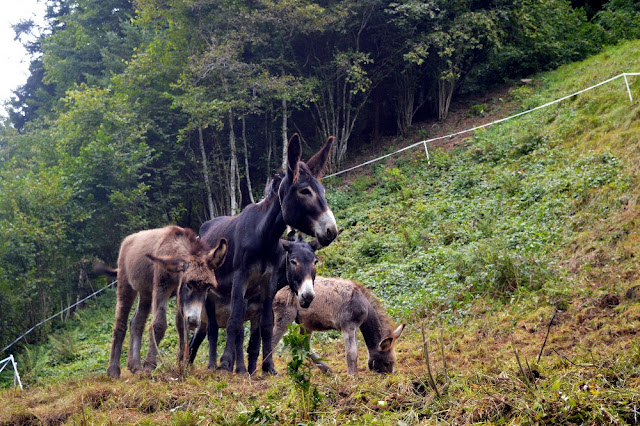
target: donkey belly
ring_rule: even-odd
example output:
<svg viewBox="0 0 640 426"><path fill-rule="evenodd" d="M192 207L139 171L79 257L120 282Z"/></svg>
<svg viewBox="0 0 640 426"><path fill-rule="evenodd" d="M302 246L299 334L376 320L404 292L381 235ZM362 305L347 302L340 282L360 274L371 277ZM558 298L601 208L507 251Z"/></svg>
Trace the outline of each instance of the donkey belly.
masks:
<svg viewBox="0 0 640 426"><path fill-rule="evenodd" d="M299 324L303 325L308 331L318 331L339 330L341 329L341 325L338 319L331 313L313 309L315 301L313 301L309 309L305 309L299 308L296 320Z"/></svg>
<svg viewBox="0 0 640 426"><path fill-rule="evenodd" d="M219 328L226 328L231 312L230 299L220 300L216 301L216 317L217 323ZM248 302L243 321L253 320L257 318L260 312L262 307L262 303L258 300L253 300Z"/></svg>

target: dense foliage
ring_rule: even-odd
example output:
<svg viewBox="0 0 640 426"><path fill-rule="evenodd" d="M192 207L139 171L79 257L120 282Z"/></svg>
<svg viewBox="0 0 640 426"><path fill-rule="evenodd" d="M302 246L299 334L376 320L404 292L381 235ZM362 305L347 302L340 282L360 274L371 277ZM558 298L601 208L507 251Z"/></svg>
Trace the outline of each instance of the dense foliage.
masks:
<svg viewBox="0 0 640 426"><path fill-rule="evenodd" d="M607 44L638 36L639 11L633 1L613 0L586 13L579 2L524 0L515 2L454 0L384 2L380 0L315 2L311 1L111 0L50 0L45 28L37 29L28 21L14 27L32 54L31 77L15 94L0 130L0 324L0 345L4 346L16 335L92 290L88 272L95 257L114 265L120 240L133 231L173 223L195 228L214 215L235 213L260 194L264 182L280 163L288 135L299 130L311 150L331 134L338 137L331 167L340 168L354 150L366 151L387 134L407 134L416 118L446 118L451 101L459 93L479 90L594 53ZM468 180L449 183L456 191L472 191L479 177L468 176ZM404 179L401 167L391 172L377 171L392 183ZM383 256L374 242L362 250L372 258ZM509 257L519 241L503 241L502 246ZM48 334L48 325L29 336L29 342ZM487 205L477 211L478 219L496 209ZM407 247L415 246L416 236L407 231ZM441 214L430 206L422 215ZM451 235L456 242L469 236ZM558 238L552 231L542 238ZM425 253L432 260L441 254Z"/></svg>

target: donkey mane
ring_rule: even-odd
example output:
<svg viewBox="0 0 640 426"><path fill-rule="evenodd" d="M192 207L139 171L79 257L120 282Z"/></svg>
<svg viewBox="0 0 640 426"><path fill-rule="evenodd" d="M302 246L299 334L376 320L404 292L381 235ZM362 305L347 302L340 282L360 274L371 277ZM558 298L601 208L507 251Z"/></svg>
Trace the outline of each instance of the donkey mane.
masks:
<svg viewBox="0 0 640 426"><path fill-rule="evenodd" d="M361 283L357 281L353 281L357 288L365 297L369 302L373 308L381 326L385 328L380 330L384 332L384 329L391 330L393 327L391 319L388 316L384 307L378 298L365 286Z"/></svg>
<svg viewBox="0 0 640 426"><path fill-rule="evenodd" d="M271 199L278 196L278 190L284 176L282 173L275 173L267 184L265 188L265 192L263 200Z"/></svg>
<svg viewBox="0 0 640 426"><path fill-rule="evenodd" d="M188 228L183 228L176 226L170 226L167 233L164 238L164 240L172 240L178 238L184 238L188 241L189 255L196 255L207 249L207 247L203 241L197 237L194 231Z"/></svg>

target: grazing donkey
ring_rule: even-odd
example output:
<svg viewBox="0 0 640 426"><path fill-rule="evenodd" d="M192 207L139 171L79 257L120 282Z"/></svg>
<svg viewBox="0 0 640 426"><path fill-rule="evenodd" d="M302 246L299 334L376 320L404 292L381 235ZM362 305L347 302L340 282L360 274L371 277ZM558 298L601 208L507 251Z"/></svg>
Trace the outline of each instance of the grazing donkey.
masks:
<svg viewBox="0 0 640 426"><path fill-rule="evenodd" d="M289 141L287 156L287 168L285 176L277 176L272 182L266 196L261 202L247 206L239 215L232 217L227 216L215 218L203 224L200 230L200 237L210 244L224 237L229 241L229 253L225 262L216 272L219 294L230 299L230 312L227 324L227 342L218 368L232 372L235 363L237 373L246 373L242 352L244 335L243 324L247 301L259 297L262 302L260 329L263 352L262 371L276 375L271 354L273 323L272 303L277 287L277 269L280 260L276 255L280 238L287 225L314 237L323 245L329 245L337 235L337 228L334 216L325 199L325 189L318 180L324 176L334 138L330 137L323 146L307 163L301 162L301 143L296 133Z"/></svg>
<svg viewBox="0 0 640 426"><path fill-rule="evenodd" d="M348 373L357 375L357 348L356 329L360 328L368 350L368 369L381 373L392 373L396 360L394 348L395 343L402 333L405 323L394 329L389 318L380 303L366 287L354 281L337 278L327 278L317 276L314 287L316 297L310 307L305 309L300 306L296 297L286 287L277 292L273 304L275 324L273 335L274 348L287 330L289 324L295 322L299 323L309 339L313 331L341 330L345 341L347 369ZM317 366L326 372L330 371L328 365L320 360L319 356L312 351L311 356Z"/></svg>
<svg viewBox="0 0 640 426"><path fill-rule="evenodd" d="M109 365L106 373L111 377L116 378L120 377L120 360L123 341L126 333L128 316L135 299L139 295L138 305L131 321L130 346L128 356L128 367L131 372L135 373L141 370L140 352L142 335L149 312L153 311L153 320L150 329L150 348L143 368L148 373L156 367L157 345L164 336L167 327L166 314L168 299L180 289L181 297L194 296L203 301L209 290L218 287L214 272L224 261L227 250L227 243L225 239L216 240L216 248L210 249L198 239L192 230L173 226L162 228L142 231L128 236L122 242L118 259L118 270L103 267L100 272L111 275L116 273L118 278L116 311ZM183 317L178 314L176 321L180 342L180 349L184 346L187 336L184 335ZM189 313L186 320L190 323L199 321L201 313L194 311Z"/></svg>
<svg viewBox="0 0 640 426"><path fill-rule="evenodd" d="M288 285L289 289L300 298L300 305L308 307L315 296L313 286L316 274L317 255L313 252L321 247L317 240L307 243L299 236L297 241L292 241L281 239L275 254L280 259L277 276L277 289L283 288ZM198 349L206 334L209 341L209 361L208 368L215 368L217 360L217 351L218 329L227 327L230 314L231 299L227 297L208 297L206 307L201 324L196 330L190 344L190 362L193 363ZM250 300L246 300L247 304L244 321L251 321L251 331L248 348L248 373L253 374L256 369L260 346L260 316L262 304L261 295L257 295ZM184 299L179 304L179 309L187 310L188 300Z"/></svg>

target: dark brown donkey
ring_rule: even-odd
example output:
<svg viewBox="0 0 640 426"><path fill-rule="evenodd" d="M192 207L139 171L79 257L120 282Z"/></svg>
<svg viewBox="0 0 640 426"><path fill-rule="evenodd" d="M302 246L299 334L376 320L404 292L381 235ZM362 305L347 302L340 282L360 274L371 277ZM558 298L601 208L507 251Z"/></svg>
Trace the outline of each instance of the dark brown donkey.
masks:
<svg viewBox="0 0 640 426"><path fill-rule="evenodd" d="M162 228L142 231L128 236L122 242L119 254L117 270L102 270L101 272L110 274L117 273L118 282L116 311L109 365L107 373L110 377L117 378L121 375L120 360L123 341L126 333L128 316L135 299L139 295L138 306L131 321L130 344L128 355L128 368L133 374L141 370L140 352L142 335L149 312L153 311L153 318L149 333L150 337L150 345L148 354L144 364L144 371L151 372L156 366L157 347L164 335L167 327L166 316L168 298L180 288L183 295L199 295L203 303L208 291L218 286L213 272L224 260L227 250L227 242L223 239L216 240L216 247L212 249L198 239L192 230L173 226ZM187 336L183 332L183 315L177 315L176 322L180 340L180 349L184 347ZM186 319L190 322L198 322L201 316L200 312L191 312ZM179 357L183 350L178 350Z"/></svg>
<svg viewBox="0 0 640 426"><path fill-rule="evenodd" d="M310 243L304 242L299 235L297 241L292 241L281 239L277 256L281 259L278 269L277 286L278 290L286 286L302 300L301 305L308 306L315 297L313 285L316 274L317 257L314 252L322 246L315 240ZM230 298L216 297L209 297L203 317L201 325L197 327L190 345L190 363L194 361L198 348L207 334L209 342L209 361L208 368L215 368L217 360L218 328L226 328L230 315ZM256 369L260 346L260 316L262 305L262 295L257 295L253 299L247 300L244 321L251 321L251 331L248 348L248 372L253 374ZM190 301L186 299L179 300L178 308L186 311L190 309ZM215 306L208 305L213 301Z"/></svg>
<svg viewBox="0 0 640 426"><path fill-rule="evenodd" d="M392 373L396 362L394 347L395 343L402 333L405 323L394 328L380 303L370 291L361 284L354 281L337 278L327 278L317 276L314 287L316 297L313 302L307 309L301 308L296 296L286 287L277 292L273 304L275 318L275 326L273 336L274 348L287 330L289 324L294 322L300 323L309 340L313 331L341 330L345 341L347 369L348 374L357 374L357 345L356 330L360 328L368 350L368 369L381 373ZM312 351L311 357L324 372L330 371L328 365L320 360L319 356Z"/></svg>
<svg viewBox="0 0 640 426"><path fill-rule="evenodd" d="M273 325L272 301L277 287L277 268L280 260L276 254L280 238L287 225L314 237L325 246L334 240L337 234L335 218L325 199L325 190L319 181L324 175L334 137L329 138L325 144L307 163L301 162L301 144L297 134L289 140L286 175L275 177L265 198L261 202L247 206L240 214L234 217L218 217L204 223L200 230L200 237L210 244L224 237L229 241L229 251L226 261L216 272L220 296L230 298L230 315L227 324L227 342L218 368L231 371L235 363L237 373L246 373L242 352L244 336L243 323L247 301L259 296L262 302L260 326L263 354L262 371L275 374L271 352Z"/></svg>

